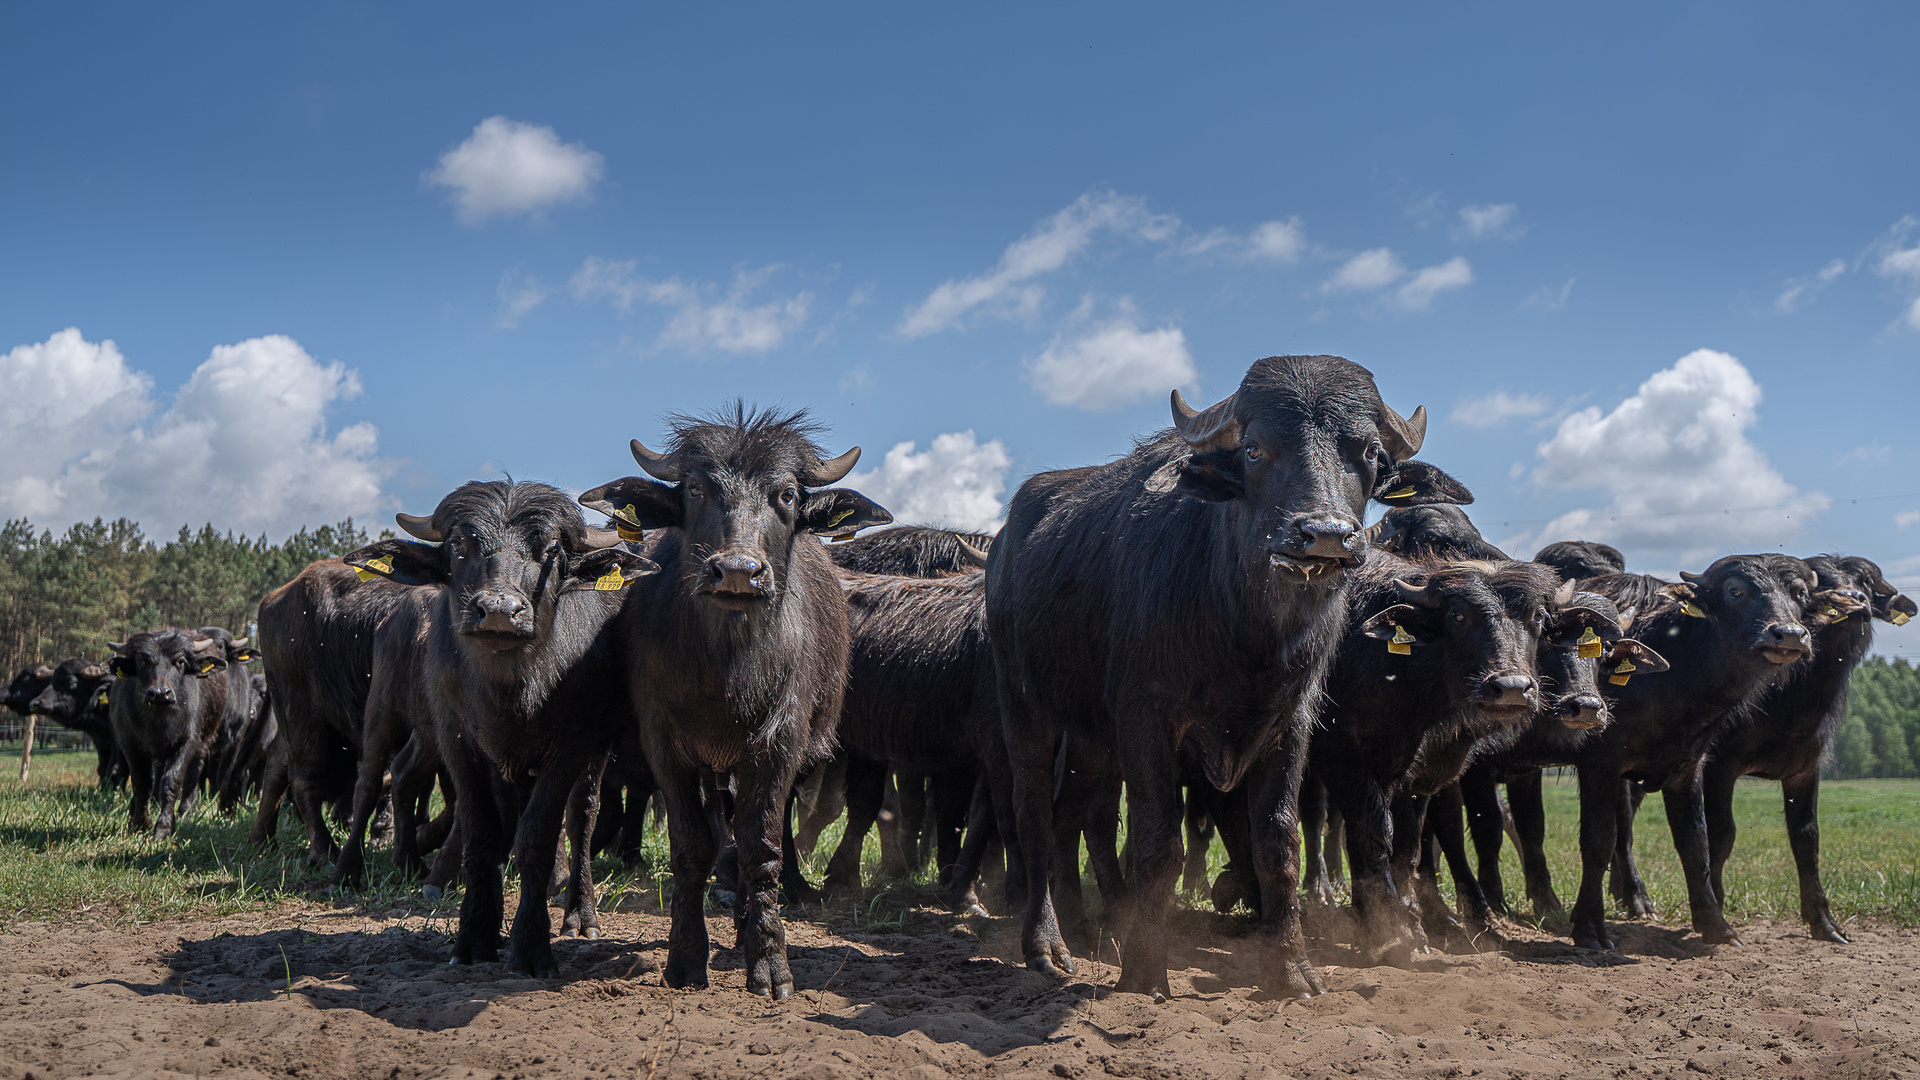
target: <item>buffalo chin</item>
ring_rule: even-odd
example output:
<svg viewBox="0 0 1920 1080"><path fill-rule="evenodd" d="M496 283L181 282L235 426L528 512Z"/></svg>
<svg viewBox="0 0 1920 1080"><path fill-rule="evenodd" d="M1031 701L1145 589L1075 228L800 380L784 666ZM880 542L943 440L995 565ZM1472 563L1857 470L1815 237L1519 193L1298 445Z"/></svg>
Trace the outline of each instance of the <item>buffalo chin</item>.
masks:
<svg viewBox="0 0 1920 1080"><path fill-rule="evenodd" d="M726 610L742 612L750 610L766 602L768 598L766 594L761 592L736 592L716 590L705 590L701 594Z"/></svg>
<svg viewBox="0 0 1920 1080"><path fill-rule="evenodd" d="M1785 666L1796 662L1808 655L1805 650L1764 647L1758 650L1767 661L1776 666Z"/></svg>
<svg viewBox="0 0 1920 1080"><path fill-rule="evenodd" d="M522 649L534 643L536 636L532 633L524 633L474 629L462 629L461 633L464 638L478 643L496 653L505 653Z"/></svg>
<svg viewBox="0 0 1920 1080"><path fill-rule="evenodd" d="M1282 579L1293 585L1331 588L1340 585L1344 579L1346 562L1340 559L1310 556L1292 556L1274 553L1269 555L1269 565Z"/></svg>

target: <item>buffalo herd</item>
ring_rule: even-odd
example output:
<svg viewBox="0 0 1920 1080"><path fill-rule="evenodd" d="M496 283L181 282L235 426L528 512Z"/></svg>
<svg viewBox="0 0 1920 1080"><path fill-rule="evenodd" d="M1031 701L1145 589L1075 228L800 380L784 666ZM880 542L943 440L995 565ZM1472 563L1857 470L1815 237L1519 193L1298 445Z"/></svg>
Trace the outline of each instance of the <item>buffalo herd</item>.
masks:
<svg viewBox="0 0 1920 1080"><path fill-rule="evenodd" d="M887 509L843 486L860 450L830 456L806 413L732 409L671 419L662 451L630 443L640 470L573 497L535 481L470 481L424 516L397 515L404 534L310 566L261 602L253 641L213 628L156 628L113 644L110 659L28 667L8 686L6 704L92 735L104 787L130 786L130 827L166 837L206 792L226 810L257 787L256 843L272 844L284 803L305 826L307 860L349 889L364 884L370 836L390 835L395 864L433 895L464 886L451 960L556 976L548 896L561 892L560 935L598 937L592 855L607 849L637 860L649 805L664 814L672 863L667 985L707 985L709 884L732 914L749 991L781 999L794 992L780 905L816 897L795 855L844 806L846 834L827 864L826 891L859 890L862 843L876 822L891 821L895 869L932 863L955 910L1019 912L1026 965L1066 975L1109 934L1120 949L1120 991L1167 995L1168 916L1183 870L1191 889L1215 837L1229 857L1210 887L1214 906L1256 913L1250 947L1266 991L1305 997L1325 988L1309 961L1302 903L1328 904L1344 857L1355 946L1366 963L1405 963L1437 937L1498 942L1494 917L1513 913L1498 862L1510 834L1531 909L1588 949L1610 949L1606 889L1630 915L1652 912L1630 845L1640 799L1658 790L1684 873L1692 926L1708 943L1738 943L1722 909L1738 776L1780 780L1806 923L1816 939L1847 941L1823 894L1818 867L1817 778L1877 619L1904 624L1917 610L1866 558L1731 554L1675 582L1628 572L1618 550L1592 541L1561 541L1520 562L1487 542L1458 507L1473 502L1465 486L1420 458L1426 411L1404 416L1383 402L1367 369L1334 356L1258 360L1230 397L1199 411L1172 393L1172 424L1106 464L1040 473L1022 483L996 536L892 523ZM1582 872L1570 915L1562 908L1544 862L1543 768L1577 771ZM1104 911L1096 926L1079 882L1083 841ZM502 868L512 859L520 893L509 925ZM1456 912L1434 886L1442 857L1456 886ZM982 871L1004 866L1003 892L982 900Z"/></svg>

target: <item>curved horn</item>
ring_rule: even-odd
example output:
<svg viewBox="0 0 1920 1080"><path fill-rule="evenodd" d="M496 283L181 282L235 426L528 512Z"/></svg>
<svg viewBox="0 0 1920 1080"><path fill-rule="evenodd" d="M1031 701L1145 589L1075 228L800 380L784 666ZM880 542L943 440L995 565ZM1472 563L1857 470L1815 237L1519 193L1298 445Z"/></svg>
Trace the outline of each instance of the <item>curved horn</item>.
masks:
<svg viewBox="0 0 1920 1080"><path fill-rule="evenodd" d="M249 644L250 638L246 637L239 637L232 640L230 644L234 649L243 649Z"/></svg>
<svg viewBox="0 0 1920 1080"><path fill-rule="evenodd" d="M806 487L820 487L830 485L844 478L854 467L861 455L861 448L855 445L852 449L830 460L825 461L809 471L802 479Z"/></svg>
<svg viewBox="0 0 1920 1080"><path fill-rule="evenodd" d="M1197 450L1218 449L1239 441L1239 426L1234 414L1236 395L1231 395L1205 410L1197 411L1190 407L1178 389L1171 392L1171 406L1175 430L1186 443Z"/></svg>
<svg viewBox="0 0 1920 1080"><path fill-rule="evenodd" d="M128 642L124 641L120 642L115 642L109 641L107 643L112 651L117 654L123 654L127 646Z"/></svg>
<svg viewBox="0 0 1920 1080"><path fill-rule="evenodd" d="M658 454L648 449L637 439L631 439L630 450L636 461L650 476L667 483L678 484L682 478L682 473L677 454Z"/></svg>
<svg viewBox="0 0 1920 1080"><path fill-rule="evenodd" d="M1396 577L1391 583L1404 602L1424 608L1435 607L1435 600L1430 591L1428 585L1417 585Z"/></svg>
<svg viewBox="0 0 1920 1080"><path fill-rule="evenodd" d="M1686 571L1680 571L1680 577L1686 582L1690 584L1700 584L1706 580L1706 575L1694 573Z"/></svg>
<svg viewBox="0 0 1920 1080"><path fill-rule="evenodd" d="M1556 591L1553 597L1553 603L1557 606L1563 607L1568 605L1572 600L1575 594L1575 584L1572 580L1563 583Z"/></svg>
<svg viewBox="0 0 1920 1080"><path fill-rule="evenodd" d="M1383 440L1389 453L1396 462L1407 460L1417 454L1423 444L1427 426L1427 417L1424 405L1418 406L1410 419L1403 417L1382 400L1381 406L1387 422Z"/></svg>
<svg viewBox="0 0 1920 1080"><path fill-rule="evenodd" d="M1627 633L1638 614L1638 609L1634 607L1628 607L1621 612L1617 622L1622 635Z"/></svg>
<svg viewBox="0 0 1920 1080"><path fill-rule="evenodd" d="M434 527L431 518L400 513L395 514L396 523L408 534L420 540L436 543L444 542L444 535Z"/></svg>
<svg viewBox="0 0 1920 1080"><path fill-rule="evenodd" d="M989 553L974 546L963 539L957 539L961 561L966 564L981 569L986 569Z"/></svg>
<svg viewBox="0 0 1920 1080"><path fill-rule="evenodd" d="M581 549L589 551L614 547L621 542L621 538L616 530L587 528Z"/></svg>

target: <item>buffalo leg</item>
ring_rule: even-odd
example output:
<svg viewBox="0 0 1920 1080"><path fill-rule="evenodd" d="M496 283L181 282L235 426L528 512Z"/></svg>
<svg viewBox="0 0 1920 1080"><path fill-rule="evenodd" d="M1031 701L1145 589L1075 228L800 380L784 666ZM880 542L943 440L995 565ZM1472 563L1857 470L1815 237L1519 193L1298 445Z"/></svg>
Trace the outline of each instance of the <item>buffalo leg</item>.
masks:
<svg viewBox="0 0 1920 1080"><path fill-rule="evenodd" d="M1582 878L1572 915L1572 937L1577 947L1595 950L1611 950L1614 946L1605 926L1605 878L1613 857L1624 789L1617 761L1593 755L1582 761L1578 770L1581 807L1580 822L1580 841L1582 860Z"/></svg>
<svg viewBox="0 0 1920 1080"><path fill-rule="evenodd" d="M270 758L262 773L259 805L256 812L251 841L256 848L264 849L274 846L277 842L280 809L288 787L288 770L283 757L276 755Z"/></svg>
<svg viewBox="0 0 1920 1080"><path fill-rule="evenodd" d="M395 754L398 732L394 723L381 717L377 702L368 706L369 723L360 750L347 832L335 863L335 883L343 887L358 889L365 884L364 851L369 825L380 803L387 770Z"/></svg>
<svg viewBox="0 0 1920 1080"><path fill-rule="evenodd" d="M1213 821L1206 812L1204 804L1191 784L1187 786L1184 825L1185 855L1180 885L1181 893L1190 897L1197 894L1205 885L1207 858L1215 830Z"/></svg>
<svg viewBox="0 0 1920 1080"><path fill-rule="evenodd" d="M1492 934L1495 943L1500 939L1492 930L1494 911L1468 860L1463 822L1464 796L1460 785L1450 785L1435 795L1428 812L1429 830L1444 855L1454 880L1457 900L1470 929L1476 936Z"/></svg>
<svg viewBox="0 0 1920 1080"><path fill-rule="evenodd" d="M977 778L969 809L965 835L948 882L948 904L953 911L965 914L986 915L976 891L989 844L997 838L992 799L986 778L983 774Z"/></svg>
<svg viewBox="0 0 1920 1080"><path fill-rule="evenodd" d="M1685 875L1693 927L1710 944L1742 944L1726 921L1722 906L1709 879L1709 855L1702 780L1697 766L1686 778L1662 791L1670 829Z"/></svg>
<svg viewBox="0 0 1920 1080"><path fill-rule="evenodd" d="M470 749L463 747L445 755L456 783L457 827L463 838L461 854L466 881L452 953L452 963L460 965L495 961L499 958L500 932L504 916L504 899L501 869L512 834L500 815L504 808L489 766Z"/></svg>
<svg viewBox="0 0 1920 1080"><path fill-rule="evenodd" d="M704 913L707 882L713 872L718 851L717 829L709 817L710 804L719 802L717 790L711 799L702 799L702 779L696 771L672 764L671 749L663 740L653 740L647 749L666 806L674 890L670 903L669 958L662 977L669 988L705 988L708 984L709 939Z"/></svg>
<svg viewBox="0 0 1920 1080"><path fill-rule="evenodd" d="M734 914L737 940L747 971L748 991L778 1000L792 995L794 983L788 962L784 929L779 904L779 889L793 787L801 754L777 750L745 762L736 770L737 802L733 822L739 865L740 891Z"/></svg>
<svg viewBox="0 0 1920 1080"><path fill-rule="evenodd" d="M857 893L862 885L861 862L866 836L878 818L883 805L888 772L885 763L850 751L846 771L846 788L847 824L841 841L829 861L827 872L827 890L838 893Z"/></svg>
<svg viewBox="0 0 1920 1080"><path fill-rule="evenodd" d="M1850 942L1833 917L1820 875L1818 809L1819 780L1817 772L1783 782L1782 787L1788 836L1797 866L1802 914L1814 938L1841 944Z"/></svg>
<svg viewBox="0 0 1920 1080"><path fill-rule="evenodd" d="M1183 815L1178 766L1171 741L1149 738L1130 748L1123 761L1128 798L1128 825L1125 935L1117 991L1146 994L1162 1000L1171 994L1167 971L1167 918L1182 860L1180 841ZM1122 730L1152 731L1148 724L1122 725Z"/></svg>
<svg viewBox="0 0 1920 1080"><path fill-rule="evenodd" d="M1735 845L1738 825L1734 819L1732 802L1739 771L1734 767L1709 760L1704 769L1702 782L1709 863L1709 882L1714 895L1724 909L1727 899L1723 878L1724 866Z"/></svg>
<svg viewBox="0 0 1920 1080"><path fill-rule="evenodd" d="M154 784L154 795L158 804L158 815L155 821L152 834L155 839L166 839L174 830L178 804L188 801L183 786L190 778L197 779L197 774L191 768L194 757L190 750L183 750L162 766L156 761L157 774Z"/></svg>
<svg viewBox="0 0 1920 1080"><path fill-rule="evenodd" d="M130 788L129 817L129 830L136 833L147 832L151 827L149 806L154 786L155 762L142 750L137 751L128 748L122 751L128 757Z"/></svg>
<svg viewBox="0 0 1920 1080"><path fill-rule="evenodd" d="M1005 685L1009 680L1003 671L1001 694L1002 731L1010 770L1016 835L1025 874L1025 907L1021 945L1027 967L1047 975L1072 974L1075 968L1055 915L1052 896L1055 872L1053 793L1057 739L1050 733L1053 725L1032 714L1031 708ZM1057 872L1077 879L1077 867L1063 867Z"/></svg>
<svg viewBox="0 0 1920 1080"><path fill-rule="evenodd" d="M1474 765L1464 773L1458 785L1468 832L1474 844L1477 865L1474 875L1477 887L1489 911L1504 915L1511 915L1505 896L1500 866L1500 857L1504 840L1503 817L1499 803L1498 782L1491 770ZM1456 879L1462 875L1455 870Z"/></svg>
<svg viewBox="0 0 1920 1080"><path fill-rule="evenodd" d="M1118 777L1114 776L1095 791L1088 806L1088 816L1083 830L1087 847L1089 867L1109 911L1124 895L1124 875L1118 853L1118 831L1122 786Z"/></svg>
<svg viewBox="0 0 1920 1080"><path fill-rule="evenodd" d="M1554 890L1545 852L1545 815L1542 771L1534 770L1507 783L1507 794L1526 891L1533 913L1537 918L1560 920L1566 917L1565 909ZM1582 800L1584 820L1584 794Z"/></svg>
<svg viewBox="0 0 1920 1080"><path fill-rule="evenodd" d="M974 769L946 769L933 773L930 785L934 846L935 881L943 885L950 884L961 846L963 831L970 816L970 808L977 777Z"/></svg>
<svg viewBox="0 0 1920 1080"><path fill-rule="evenodd" d="M1392 830L1391 867L1394 888L1406 921L1406 932L1414 942L1415 951L1425 951L1428 946L1426 924L1429 920L1441 937L1447 937L1457 925L1446 907L1431 876L1421 879L1421 863L1426 860L1425 825L1430 798L1423 795L1401 794L1391 801ZM1437 868L1428 860L1427 870L1437 872Z"/></svg>
<svg viewBox="0 0 1920 1080"><path fill-rule="evenodd" d="M1335 899L1326 859L1327 849L1325 830L1328 808L1328 792L1317 778L1309 777L1303 784L1298 800L1298 811L1303 831L1305 852L1303 875L1304 892L1309 899L1322 906L1333 906Z"/></svg>
<svg viewBox="0 0 1920 1080"><path fill-rule="evenodd" d="M509 971L537 978L557 977L557 965L550 944L551 923L547 904L566 812L580 777L587 771L576 750L561 761L549 761L536 780L520 814L513 855L520 876L521 894L510 935L507 963Z"/></svg>
<svg viewBox="0 0 1920 1080"><path fill-rule="evenodd" d="M1634 848L1634 825L1640 805L1646 793L1638 784L1623 780L1622 798L1619 804L1618 820L1611 874L1611 889L1616 900L1631 918L1649 917L1656 913L1656 909L1637 867L1637 859Z"/></svg>
<svg viewBox="0 0 1920 1080"><path fill-rule="evenodd" d="M1252 768L1241 786L1248 791L1248 822L1252 836L1252 859L1260 893L1259 980L1264 991L1277 996L1303 998L1324 992L1325 986L1308 961L1299 905L1300 848L1298 810L1301 775L1304 767L1304 736L1288 733L1278 747Z"/></svg>
<svg viewBox="0 0 1920 1080"><path fill-rule="evenodd" d="M1070 739L1063 742L1053 805L1053 864L1055 868L1052 889L1057 922L1064 936L1090 954L1096 951L1093 928L1086 910L1080 859L1081 838L1095 811L1098 789L1105 779L1097 769L1098 762L1075 759L1076 742Z"/></svg>
<svg viewBox="0 0 1920 1080"><path fill-rule="evenodd" d="M423 740L417 736L409 739L392 763L392 783L395 811L393 858L396 867L404 874L417 877L422 871L422 853L427 839L423 832L424 818L437 777L439 761L424 760L429 756L423 748ZM362 811L356 787L356 816Z"/></svg>
<svg viewBox="0 0 1920 1080"><path fill-rule="evenodd" d="M604 752L592 759L573 785L566 809L565 825L568 845L568 879L563 905L562 937L598 938L600 934L592 872L592 836L600 809L600 796L608 759Z"/></svg>

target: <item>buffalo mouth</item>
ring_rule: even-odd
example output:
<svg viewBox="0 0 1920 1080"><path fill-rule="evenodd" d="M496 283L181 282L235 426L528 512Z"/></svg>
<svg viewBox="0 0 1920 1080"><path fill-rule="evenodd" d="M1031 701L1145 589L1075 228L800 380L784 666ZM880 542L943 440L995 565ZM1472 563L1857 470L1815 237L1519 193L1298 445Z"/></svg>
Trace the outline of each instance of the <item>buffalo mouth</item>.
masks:
<svg viewBox="0 0 1920 1080"><path fill-rule="evenodd" d="M768 597L764 591L758 590L745 591L716 588L700 589L701 594L709 598L724 608L737 611L744 611L767 601Z"/></svg>
<svg viewBox="0 0 1920 1080"><path fill-rule="evenodd" d="M1798 661L1807 655L1807 651L1803 648L1790 648L1775 646L1767 646L1759 649L1760 654L1770 663L1776 666L1785 666Z"/></svg>
<svg viewBox="0 0 1920 1080"><path fill-rule="evenodd" d="M532 643L536 636L532 630L507 630L474 626L462 628L461 633L463 637L481 644L496 652L509 652L524 648Z"/></svg>
<svg viewBox="0 0 1920 1080"><path fill-rule="evenodd" d="M1338 584L1343 580L1344 569L1355 559L1272 552L1269 556L1269 566L1285 580L1297 585L1317 585L1330 586Z"/></svg>

